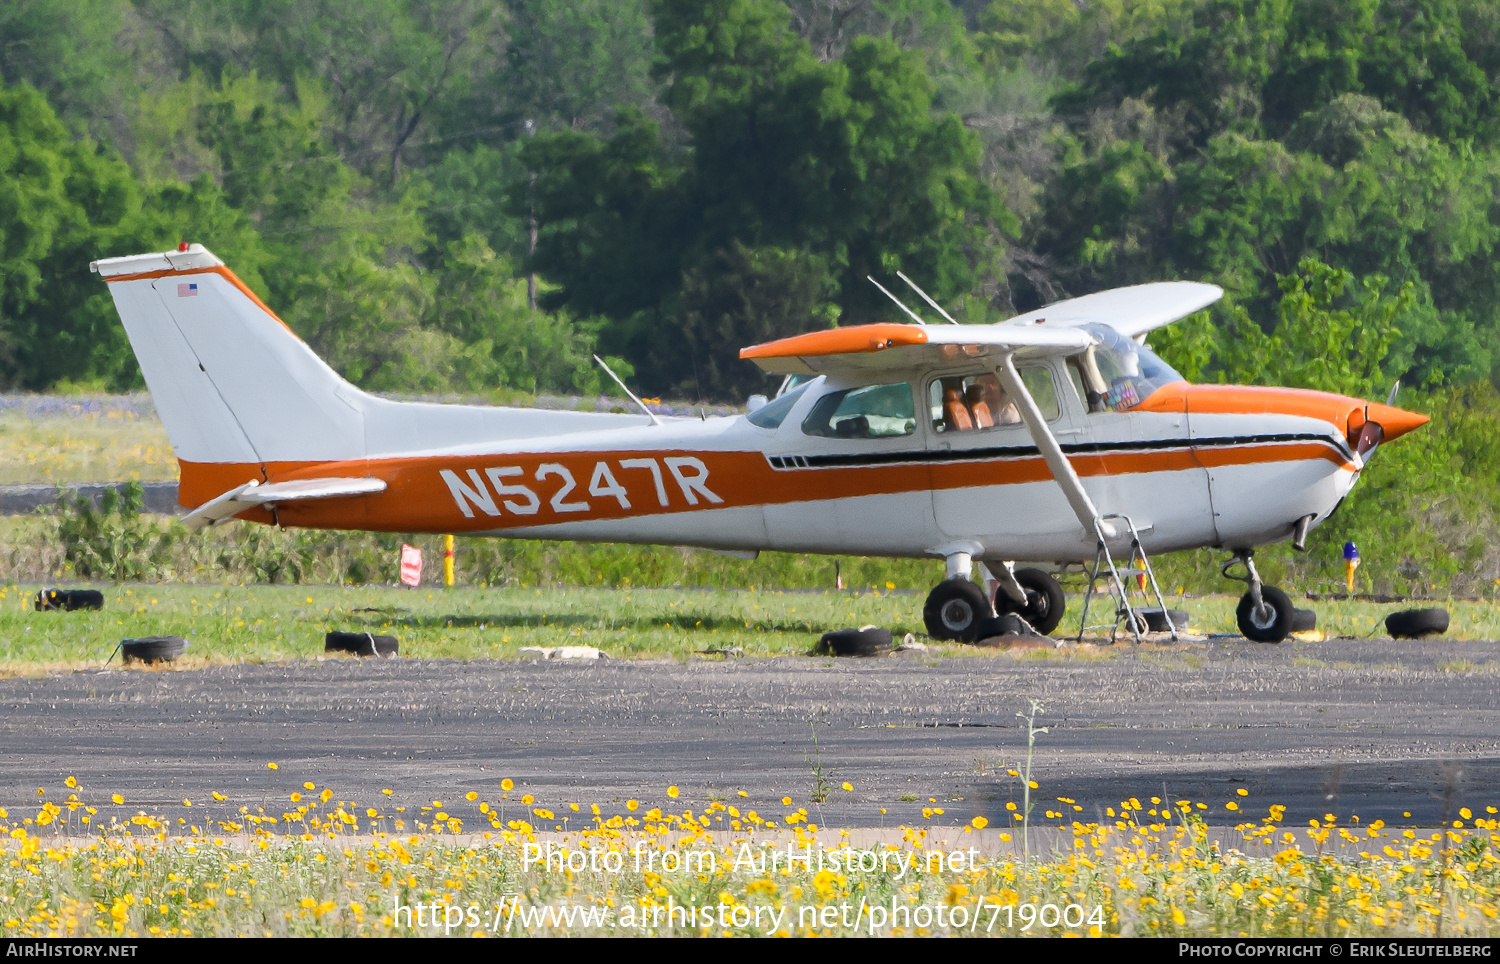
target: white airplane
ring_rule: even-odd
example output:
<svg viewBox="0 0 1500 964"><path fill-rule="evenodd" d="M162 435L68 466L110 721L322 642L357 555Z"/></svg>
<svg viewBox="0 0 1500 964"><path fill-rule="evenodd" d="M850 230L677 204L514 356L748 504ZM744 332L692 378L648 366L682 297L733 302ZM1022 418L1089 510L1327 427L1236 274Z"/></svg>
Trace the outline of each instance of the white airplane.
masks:
<svg viewBox="0 0 1500 964"><path fill-rule="evenodd" d="M189 527L239 519L282 526L694 546L752 559L759 550L945 559L947 576L929 595L923 616L931 637L973 641L998 610L1016 613L1047 634L1063 617L1063 592L1053 575L1013 563L1088 564L1124 600L1115 555L1222 546L1244 570L1239 626L1248 637L1274 642L1288 635L1291 602L1255 572L1253 547L1289 538L1298 544L1340 504L1376 446L1428 421L1422 415L1339 395L1294 389L1188 384L1143 343L1147 332L1213 304L1223 293L1213 285L1182 282L1141 285L1066 300L994 325L927 324L906 308L914 323L860 325L813 332L745 349L740 356L786 378L775 400L755 399L745 417L701 419L396 402L372 396L339 377L211 252L194 243L176 251L100 260L90 266L106 280L180 464L179 498ZM993 601L970 577L979 562L999 585Z"/></svg>

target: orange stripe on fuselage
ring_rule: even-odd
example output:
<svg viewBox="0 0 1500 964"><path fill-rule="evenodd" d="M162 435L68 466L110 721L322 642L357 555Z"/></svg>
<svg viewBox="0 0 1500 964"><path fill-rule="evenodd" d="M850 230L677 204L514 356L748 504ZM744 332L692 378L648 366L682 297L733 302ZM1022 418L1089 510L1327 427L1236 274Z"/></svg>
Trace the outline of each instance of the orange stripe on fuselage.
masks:
<svg viewBox="0 0 1500 964"><path fill-rule="evenodd" d="M270 482L323 477L373 477L387 481L386 491L368 496L283 503L278 509L278 520L285 526L386 531L464 532L494 530L715 509L1049 481L1053 476L1040 455L968 461L919 462L847 467L774 469L761 452L617 451L473 456L432 456L319 463L278 463L266 465ZM1330 443L1300 441L1200 448L1184 446L1147 452L1109 451L1069 456L1080 477L1095 477L1195 470L1210 467L1323 459L1351 472L1358 470ZM197 505L261 474L259 465L183 464L182 504ZM239 516L254 521L271 521L270 512L257 508ZM442 476L446 469L459 487Z"/></svg>
<svg viewBox="0 0 1500 964"><path fill-rule="evenodd" d="M251 481L263 482L308 477L305 471L336 463L313 461L292 461L257 463L198 463L179 459L179 478L178 501L184 508L196 508L229 490ZM362 466L356 474L363 477L366 473ZM347 472L351 462L340 462ZM329 474L313 471L313 477Z"/></svg>
<svg viewBox="0 0 1500 964"><path fill-rule="evenodd" d="M1206 467L1215 467L1289 461L1303 461L1315 459L1323 459L1346 471L1359 472L1362 468L1351 461L1331 443L1298 442L1294 443L1272 443L1256 445L1209 447L1196 449L1198 459Z"/></svg>

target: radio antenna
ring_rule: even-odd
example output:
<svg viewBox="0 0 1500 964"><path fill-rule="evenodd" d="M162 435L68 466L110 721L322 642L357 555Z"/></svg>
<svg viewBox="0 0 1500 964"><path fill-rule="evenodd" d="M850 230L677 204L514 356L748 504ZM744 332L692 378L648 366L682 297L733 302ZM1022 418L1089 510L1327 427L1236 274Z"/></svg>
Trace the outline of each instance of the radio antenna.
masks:
<svg viewBox="0 0 1500 964"><path fill-rule="evenodd" d="M926 322L908 308L893 294L878 282L871 276L867 275L867 279L889 298L904 312L914 320L919 325L925 326Z"/></svg>
<svg viewBox="0 0 1500 964"><path fill-rule="evenodd" d="M616 374L598 355L594 353L593 358L616 383L649 417L653 426L661 424L655 413L638 397L634 394Z"/></svg>
<svg viewBox="0 0 1500 964"><path fill-rule="evenodd" d="M916 292L921 298L948 321L955 325L960 324L922 289L901 271L897 271L897 276Z"/></svg>

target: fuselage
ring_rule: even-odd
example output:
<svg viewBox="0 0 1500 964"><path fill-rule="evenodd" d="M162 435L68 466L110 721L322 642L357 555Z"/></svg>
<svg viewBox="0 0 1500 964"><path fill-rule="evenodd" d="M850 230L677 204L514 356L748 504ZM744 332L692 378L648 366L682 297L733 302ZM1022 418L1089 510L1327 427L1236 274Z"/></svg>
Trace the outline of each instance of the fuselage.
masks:
<svg viewBox="0 0 1500 964"><path fill-rule="evenodd" d="M1093 558L1095 537L1081 528L1024 425L1014 422L956 429L940 411L938 386L983 373L982 367L959 365L948 371L889 373L880 379L884 407L908 391L913 418L889 422L875 437L839 438L816 413L837 395L870 391L866 382L820 377L777 401L780 417L671 420L490 446L480 443L378 458L272 466L270 481L367 475L387 482L385 492L359 499L291 504L240 516L290 526L696 546L713 549L921 557L959 539L979 544L978 558L1067 562ZM1325 520L1355 483L1364 464L1350 437L1370 405L1345 396L1287 389L1166 384L1127 410L1089 411L1063 359L1043 359L1022 368L1036 394L1047 394L1049 425L1100 511L1130 516L1149 552L1208 546L1244 548L1288 538L1300 517ZM251 466L183 466L206 492L244 481ZM1388 414L1387 437L1402 430Z"/></svg>

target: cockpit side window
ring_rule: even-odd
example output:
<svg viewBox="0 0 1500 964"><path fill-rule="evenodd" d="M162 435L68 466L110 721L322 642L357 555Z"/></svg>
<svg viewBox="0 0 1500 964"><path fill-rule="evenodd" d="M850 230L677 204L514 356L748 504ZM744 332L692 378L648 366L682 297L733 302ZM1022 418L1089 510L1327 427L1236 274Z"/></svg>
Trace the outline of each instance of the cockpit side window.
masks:
<svg viewBox="0 0 1500 964"><path fill-rule="evenodd" d="M833 391L819 399L802 425L804 434L828 438L869 439L906 436L914 433L916 421L911 386L905 382Z"/></svg>

